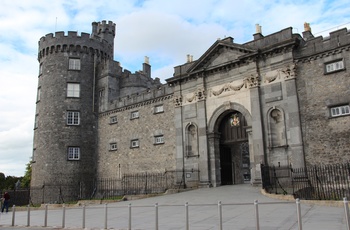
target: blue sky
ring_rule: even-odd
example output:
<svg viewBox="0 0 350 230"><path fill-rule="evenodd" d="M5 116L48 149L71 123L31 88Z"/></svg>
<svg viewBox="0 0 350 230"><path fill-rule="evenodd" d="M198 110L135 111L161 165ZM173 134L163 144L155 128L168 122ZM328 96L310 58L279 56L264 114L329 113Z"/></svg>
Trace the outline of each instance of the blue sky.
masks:
<svg viewBox="0 0 350 230"><path fill-rule="evenodd" d="M187 54L193 55L193 59L198 59L217 39L232 36L235 43L244 43L252 40L256 23L262 25L262 34L267 35L289 27L293 27L293 32L302 34L304 22L309 22L315 36L327 36L330 31L346 27L350 29L350 5L349 0L328 1L322 0L262 0L258 1L252 0L143 0L98 0L49 0L1 0L0 5L0 109L0 171L6 175L23 176L25 171L25 164L29 162L32 154L33 130L35 111L35 103L38 80L38 64L37 60L38 40L44 35L58 31L74 31L91 33L91 23L95 21L110 20L116 23L117 27L115 42L115 60L120 62L122 67L133 72L141 69L145 56L149 56L152 67L152 78L159 77L162 82L173 75L173 67L185 63Z"/></svg>

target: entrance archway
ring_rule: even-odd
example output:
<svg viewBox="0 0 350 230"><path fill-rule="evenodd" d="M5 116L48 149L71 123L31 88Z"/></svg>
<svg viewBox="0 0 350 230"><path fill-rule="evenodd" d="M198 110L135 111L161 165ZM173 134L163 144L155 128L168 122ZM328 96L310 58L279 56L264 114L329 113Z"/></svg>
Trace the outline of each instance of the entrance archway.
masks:
<svg viewBox="0 0 350 230"><path fill-rule="evenodd" d="M246 131L247 126L247 122L244 116L240 112L233 110L235 111L231 111L222 117L218 130L220 134L220 167L221 183L222 185L235 184L249 183L251 178L250 171L250 163L249 152L248 135Z"/></svg>

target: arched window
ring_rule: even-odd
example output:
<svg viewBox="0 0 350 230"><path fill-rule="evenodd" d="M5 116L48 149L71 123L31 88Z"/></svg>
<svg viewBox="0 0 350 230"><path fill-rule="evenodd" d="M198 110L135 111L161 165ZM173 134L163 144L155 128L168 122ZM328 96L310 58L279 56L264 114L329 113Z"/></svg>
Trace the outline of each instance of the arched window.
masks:
<svg viewBox="0 0 350 230"><path fill-rule="evenodd" d="M197 127L193 124L192 123L188 125L186 129L186 156L188 157L193 156L197 156L198 154L198 136Z"/></svg>

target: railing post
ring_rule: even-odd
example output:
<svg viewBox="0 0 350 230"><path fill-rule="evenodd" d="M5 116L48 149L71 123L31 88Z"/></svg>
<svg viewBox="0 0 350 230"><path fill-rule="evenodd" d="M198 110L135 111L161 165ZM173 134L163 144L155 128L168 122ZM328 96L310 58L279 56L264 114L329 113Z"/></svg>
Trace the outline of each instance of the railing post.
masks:
<svg viewBox="0 0 350 230"><path fill-rule="evenodd" d="M302 223L301 214L300 201L298 197L296 200L297 210L298 226L298 230L302 230Z"/></svg>
<svg viewBox="0 0 350 230"><path fill-rule="evenodd" d="M82 207L83 208L83 212L82 216L83 214L82 219L82 227L84 230L85 226L85 222L86 214L85 216L86 212L86 208L84 203Z"/></svg>
<svg viewBox="0 0 350 230"><path fill-rule="evenodd" d="M186 202L185 205L185 220L186 230L189 230L189 213L188 206L188 202Z"/></svg>
<svg viewBox="0 0 350 230"><path fill-rule="evenodd" d="M62 207L62 228L65 228L65 204L63 204Z"/></svg>
<svg viewBox="0 0 350 230"><path fill-rule="evenodd" d="M218 208L219 222L219 230L222 230L222 205L220 200L218 203Z"/></svg>
<svg viewBox="0 0 350 230"><path fill-rule="evenodd" d="M107 219L108 213L107 206L107 202L105 205L105 212L104 225L104 229L107 229Z"/></svg>
<svg viewBox="0 0 350 230"><path fill-rule="evenodd" d="M349 214L349 212L348 201L346 197L344 197L343 200L344 204L345 218L346 218L347 230L350 230Z"/></svg>
<svg viewBox="0 0 350 230"><path fill-rule="evenodd" d="M12 226L16 225L15 224L15 205L13 205L12 212Z"/></svg>
<svg viewBox="0 0 350 230"><path fill-rule="evenodd" d="M128 205L129 213L129 217L128 226L128 230L131 230L131 224L132 220L131 222L132 217L131 214L131 204Z"/></svg>
<svg viewBox="0 0 350 230"><path fill-rule="evenodd" d="M155 230L158 230L158 203L155 203Z"/></svg>
<svg viewBox="0 0 350 230"><path fill-rule="evenodd" d="M48 204L45 204L45 210L44 223L44 227L47 227L47 223L48 213Z"/></svg>
<svg viewBox="0 0 350 230"><path fill-rule="evenodd" d="M27 208L27 227L31 226L30 225L30 205L28 205Z"/></svg>
<svg viewBox="0 0 350 230"><path fill-rule="evenodd" d="M259 221L259 217L258 204L258 200L256 200L254 201L255 211L256 226L256 230L259 230L260 228Z"/></svg>

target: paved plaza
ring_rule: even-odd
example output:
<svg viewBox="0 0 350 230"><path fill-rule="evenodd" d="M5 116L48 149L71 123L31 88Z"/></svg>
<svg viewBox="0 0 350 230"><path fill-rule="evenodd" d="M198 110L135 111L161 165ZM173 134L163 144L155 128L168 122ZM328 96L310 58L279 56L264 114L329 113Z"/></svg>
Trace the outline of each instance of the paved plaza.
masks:
<svg viewBox="0 0 350 230"><path fill-rule="evenodd" d="M16 211L14 227L12 224L12 212L0 214L0 229L8 229L13 230L22 229L35 230L40 229L44 230L49 229L83 229L128 229L129 225L134 230L154 230L158 225L158 229L171 230L189 229L194 230L225 229L231 230L235 229L250 230L257 229L256 209L258 209L258 219L260 230L298 229L297 206L294 201L286 201L270 198L261 194L260 188L247 185L234 185L214 188L206 188L136 200L131 200L107 204L89 205L85 207L85 220L83 224L83 207L72 207L49 209L47 213L47 218L45 224L45 210L31 210L28 221L28 211ZM301 207L302 229L311 230L326 230L347 229L344 207L332 207L315 204L302 203ZM258 205L254 205L254 200L258 200ZM131 215L131 222L128 221Z"/></svg>

